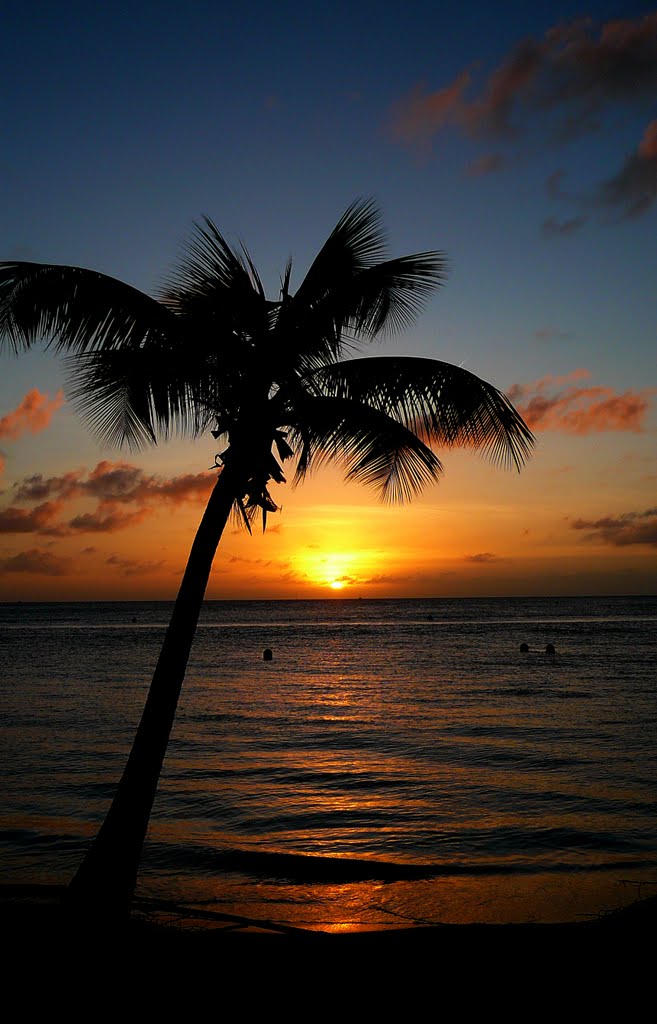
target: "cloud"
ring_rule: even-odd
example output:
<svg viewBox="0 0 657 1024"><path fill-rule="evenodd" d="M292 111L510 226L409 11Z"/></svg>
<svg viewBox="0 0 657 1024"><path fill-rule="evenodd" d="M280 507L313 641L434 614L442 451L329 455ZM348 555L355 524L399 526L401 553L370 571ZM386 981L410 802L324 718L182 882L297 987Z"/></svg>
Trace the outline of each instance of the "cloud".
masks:
<svg viewBox="0 0 657 1024"><path fill-rule="evenodd" d="M452 121L459 120L465 103L464 94L471 81L470 71L466 69L459 74L450 85L433 92L427 92L424 85L418 85L412 92L397 103L392 109L391 128L393 136L399 141L424 147L439 130Z"/></svg>
<svg viewBox="0 0 657 1024"><path fill-rule="evenodd" d="M610 388L595 386L580 386L574 382L590 376L588 371L580 369L561 377L549 376L524 385L516 384L509 389L508 396L531 428L541 430L554 430L577 435L581 435L609 431L625 431L640 433L645 429L645 421L655 389L617 393Z"/></svg>
<svg viewBox="0 0 657 1024"><path fill-rule="evenodd" d="M34 434L41 432L48 427L55 411L60 408L64 401L63 392L59 391L53 399L40 392L38 388L33 388L24 397L16 408L0 418L0 439L16 440L26 432Z"/></svg>
<svg viewBox="0 0 657 1024"><path fill-rule="evenodd" d="M28 477L16 488L16 500L38 500L54 496L68 498L89 495L102 502L123 503L144 503L162 500L176 505L207 496L216 481L216 472L204 472L197 474L186 474L168 479L146 474L138 467L133 464L103 460L89 474L84 470L72 471L61 476L46 478L39 474Z"/></svg>
<svg viewBox="0 0 657 1024"><path fill-rule="evenodd" d="M650 508L642 512L630 512L615 516L609 516L594 520L577 519L571 525L574 530L586 531L586 540L599 541L612 546L621 547L632 545L644 545L657 546L657 508Z"/></svg>
<svg viewBox="0 0 657 1024"><path fill-rule="evenodd" d="M504 560L490 552L484 552L466 556L464 560L468 562L482 564L487 564L502 561Z"/></svg>
<svg viewBox="0 0 657 1024"><path fill-rule="evenodd" d="M652 101L657 84L657 12L641 18L610 21L600 26L588 18L557 26L547 31L542 40L523 40L491 75L480 99L471 104L468 114L475 129L495 134L521 130L521 126L528 127L533 117L545 111L558 111L562 113L561 130L570 138L575 131L587 132L596 126L596 117L611 103L632 103L642 100Z"/></svg>
<svg viewBox="0 0 657 1024"><path fill-rule="evenodd" d="M521 98L527 95L533 87L544 59L545 45L529 38L518 44L515 49L490 76L482 95L464 107L462 114L466 122L474 133L483 133L500 136L515 135L519 129L512 124L512 119Z"/></svg>
<svg viewBox="0 0 657 1024"><path fill-rule="evenodd" d="M570 333L551 327L544 327L534 331L534 337L540 341L568 340L572 337Z"/></svg>
<svg viewBox="0 0 657 1024"><path fill-rule="evenodd" d="M657 120L653 120L647 127L637 151L626 159L621 169L616 175L601 186L599 193L600 204L609 208L618 208L622 219L633 219L645 213L657 200Z"/></svg>
<svg viewBox="0 0 657 1024"><path fill-rule="evenodd" d="M14 486L16 501L41 501L56 497L61 498L69 498L79 493L79 481L80 471L72 471L62 476L44 479L41 474L32 475L26 478L20 483Z"/></svg>
<svg viewBox="0 0 657 1024"><path fill-rule="evenodd" d="M144 575L148 575L158 570L165 564L164 560L156 561L150 561L126 558L113 554L106 559L106 564L118 568L122 575L129 577Z"/></svg>
<svg viewBox="0 0 657 1024"><path fill-rule="evenodd" d="M546 180L546 192L551 199L557 199L568 198L567 194L562 190L561 183L565 175L565 171L563 169L559 169L550 174Z"/></svg>
<svg viewBox="0 0 657 1024"><path fill-rule="evenodd" d="M465 68L449 84L434 91L419 85L392 108L392 133L399 142L427 148L438 133L451 126L476 141L489 145L492 138L506 150L501 154L481 156L469 165L469 173L489 173L509 161L509 152L526 154L531 148L560 147L602 128L610 111L650 110L657 88L657 11L641 17L610 20L601 24L587 17L549 28L542 37L521 39L481 83L475 75L473 66ZM624 216L637 216L645 212L655 200L653 128L650 124L637 153L628 158L621 171L602 186L599 202L622 208ZM545 186L551 199L570 198L562 190L563 168L549 176ZM583 226L578 217L571 219L571 231Z"/></svg>
<svg viewBox="0 0 657 1024"><path fill-rule="evenodd" d="M7 534L45 532L54 518L61 510L61 502L45 502L31 510L27 510L12 506L0 510L0 533Z"/></svg>
<svg viewBox="0 0 657 1024"><path fill-rule="evenodd" d="M132 512L124 512L110 506L105 505L99 507L95 512L81 514L74 517L68 523L69 532L112 533L140 524L151 513L151 509L142 509Z"/></svg>
<svg viewBox="0 0 657 1024"><path fill-rule="evenodd" d="M54 555L49 552L34 548L0 560L0 570L9 573L20 573L51 576L64 576L71 570L72 560Z"/></svg>
<svg viewBox="0 0 657 1024"><path fill-rule="evenodd" d="M506 166L507 162L506 158L500 153L489 153L481 156L470 163L467 168L467 172L470 176L479 177L494 173Z"/></svg>
<svg viewBox="0 0 657 1024"><path fill-rule="evenodd" d="M581 215L560 221L553 217L546 218L541 227L541 232L544 238L549 238L569 236L580 230L588 221L588 217Z"/></svg>
<svg viewBox="0 0 657 1024"><path fill-rule="evenodd" d="M372 585L376 585L394 583L403 583L415 581L418 577L414 575L379 574L360 581L364 584Z"/></svg>
<svg viewBox="0 0 657 1024"><path fill-rule="evenodd" d="M168 479L144 473L140 468L127 463L102 461L89 473L84 469L70 471L59 476L47 477L37 474L25 478L14 486L14 497L17 502L40 502L39 507L30 511L13 506L0 510L0 532L31 532L60 536L83 532L98 533L111 533L137 525L163 503L176 507L187 501L197 501L206 497L216 481L216 473L186 474ZM77 514L66 523L52 524L53 515L62 510L66 503L80 498L92 498L97 502L94 510ZM136 506L135 511L128 511L123 507L130 504Z"/></svg>

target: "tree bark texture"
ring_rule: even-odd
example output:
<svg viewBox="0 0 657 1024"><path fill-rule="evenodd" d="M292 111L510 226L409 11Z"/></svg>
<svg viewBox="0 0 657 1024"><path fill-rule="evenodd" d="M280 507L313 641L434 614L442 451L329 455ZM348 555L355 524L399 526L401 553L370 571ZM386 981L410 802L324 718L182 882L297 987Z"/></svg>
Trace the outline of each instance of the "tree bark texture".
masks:
<svg viewBox="0 0 657 1024"><path fill-rule="evenodd" d="M131 751L111 806L97 835L66 892L65 903L77 913L92 915L99 912L105 918L119 919L128 917L136 883L143 844L194 637L215 553L239 487L234 467L224 467L212 492L194 541Z"/></svg>

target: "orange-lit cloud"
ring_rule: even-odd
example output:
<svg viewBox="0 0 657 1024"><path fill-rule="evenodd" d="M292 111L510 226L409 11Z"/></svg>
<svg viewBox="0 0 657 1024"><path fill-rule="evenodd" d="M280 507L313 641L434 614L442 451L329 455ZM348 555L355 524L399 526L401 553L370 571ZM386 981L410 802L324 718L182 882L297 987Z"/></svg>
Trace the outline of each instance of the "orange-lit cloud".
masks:
<svg viewBox="0 0 657 1024"><path fill-rule="evenodd" d="M560 221L556 218L552 216L543 221L541 231L544 238L550 238L562 236L569 236L580 230L588 221L588 217L580 215Z"/></svg>
<svg viewBox="0 0 657 1024"><path fill-rule="evenodd" d="M34 434L40 432L48 427L55 411L60 408L64 401L63 393L59 391L53 399L40 392L38 388L33 388L24 397L18 406L13 410L0 418L0 439L16 440L26 432Z"/></svg>
<svg viewBox="0 0 657 1024"><path fill-rule="evenodd" d="M657 508L650 508L642 512L630 512L615 516L609 516L594 520L577 519L571 524L573 529L586 532L586 539L601 541L606 544L617 547L622 547L630 545L646 545L657 546Z"/></svg>
<svg viewBox="0 0 657 1024"><path fill-rule="evenodd" d="M59 476L45 478L40 474L28 477L14 486L15 501L29 502L38 501L39 505L30 511L12 505L0 510L0 533L32 532L44 535L64 536L76 533L112 533L137 525L158 508L162 502L175 507L185 502L205 499L216 480L216 473L187 474L167 479L153 475L147 475L139 468L131 464L102 461L89 473L84 470L74 470ZM64 510L66 503L85 497L94 499L97 503L94 510L77 513L66 521L53 522L55 516ZM127 511L124 506L130 504L137 507Z"/></svg>
<svg viewBox="0 0 657 1024"><path fill-rule="evenodd" d="M612 20L600 25L587 17L552 27L540 38L522 39L489 75L478 92L474 91L474 71L466 67L450 84L433 91L420 85L395 105L392 112L392 133L400 142L427 147L433 138L450 125L477 139L495 139L506 148L505 153L485 153L469 164L469 174L491 173L527 152L528 145L541 149L562 145L599 129L607 110L620 107L640 109L653 102L657 87L657 11L642 17ZM622 217L635 217L645 212L657 199L656 168L657 127L651 123L636 154L627 158L621 170L584 203L620 207ZM542 225L546 237L571 234L586 224L587 217L581 216L559 221L552 217ZM562 190L563 169L551 174L546 184L551 199L570 198Z"/></svg>
<svg viewBox="0 0 657 1024"><path fill-rule="evenodd" d="M62 502L45 502L32 509L27 510L13 506L0 510L0 533L8 534L19 533L36 533L46 531L55 517L61 510Z"/></svg>
<svg viewBox="0 0 657 1024"><path fill-rule="evenodd" d="M467 173L473 177L482 177L496 172L502 169L507 163L507 159L501 153L491 153L482 155L471 162L467 167Z"/></svg>
<svg viewBox="0 0 657 1024"><path fill-rule="evenodd" d="M106 564L118 569L122 575L129 577L149 575L160 569L164 564L164 560L154 561L142 560L127 558L115 554L110 556L106 560Z"/></svg>
<svg viewBox="0 0 657 1024"><path fill-rule="evenodd" d="M479 95L469 100L465 95L472 82L471 70L465 69L447 86L433 92L418 87L395 107L393 117L395 133L401 140L415 142L433 135L450 122L458 122L473 133L513 138L534 128L537 116L557 115L558 137L566 139L596 129L598 115L610 104L652 100L657 86L657 12L641 18L610 21L600 26L588 18L560 24L546 31L542 39L522 39L490 74Z"/></svg>
<svg viewBox="0 0 657 1024"><path fill-rule="evenodd" d="M88 475L84 470L72 471L61 476L44 478L40 473L26 478L16 489L16 500L43 500L54 496L66 498L88 495L105 502L128 503L145 503L155 500L162 500L177 504L207 496L216 481L216 473L210 472L183 475L168 479L146 474L139 467L123 462L106 461L101 461Z"/></svg>
<svg viewBox="0 0 657 1024"><path fill-rule="evenodd" d="M495 563L501 561L500 557L490 552L483 552L476 554L465 556L465 561L480 564L486 564Z"/></svg>
<svg viewBox="0 0 657 1024"><path fill-rule="evenodd" d="M72 559L57 556L49 552L34 548L20 552L13 556L0 559L0 571L8 573L16 573L52 576L66 576L72 569Z"/></svg>
<svg viewBox="0 0 657 1024"><path fill-rule="evenodd" d="M153 510L145 508L130 512L125 512L118 509L112 504L106 503L99 505L95 512L81 514L74 517L68 523L69 532L90 533L113 533L140 524Z"/></svg>
<svg viewBox="0 0 657 1024"><path fill-rule="evenodd" d="M642 391L627 391L619 393L610 388L595 386L579 386L571 382L590 377L589 371L579 369L566 376L556 377L549 376L524 385L516 384L509 389L508 394L529 426L537 430L552 430L579 435L608 431L627 431L639 433L645 429L645 421L655 389L646 389Z"/></svg>
<svg viewBox="0 0 657 1024"><path fill-rule="evenodd" d="M407 96L402 99L392 110L391 127L393 135L400 141L410 144L426 145L434 135L447 124L455 119L459 119L466 103L464 95L471 81L470 72L466 69L460 73L450 85L433 92L427 92L424 86L418 86Z"/></svg>
<svg viewBox="0 0 657 1024"><path fill-rule="evenodd" d="M642 140L636 152L628 157L619 172L602 186L599 199L603 205L619 209L622 219L635 218L647 211L657 200L657 120L653 120L647 127Z"/></svg>

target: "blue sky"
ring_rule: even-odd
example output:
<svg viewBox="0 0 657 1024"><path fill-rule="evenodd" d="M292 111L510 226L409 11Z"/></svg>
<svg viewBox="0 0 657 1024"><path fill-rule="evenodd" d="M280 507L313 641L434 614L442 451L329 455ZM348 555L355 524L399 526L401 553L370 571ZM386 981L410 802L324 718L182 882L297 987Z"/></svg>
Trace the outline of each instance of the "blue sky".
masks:
<svg viewBox="0 0 657 1024"><path fill-rule="evenodd" d="M151 292L159 284L196 219L208 213L231 240L244 240L274 295L287 256L293 255L299 278L345 207L357 196L374 196L380 204L395 253L444 248L450 258L450 281L407 337L388 340L377 349L435 356L462 364L516 395L520 406L549 397L552 406L533 422L541 448L514 502L529 509L560 466L571 465L570 482L554 510L555 520L598 522L613 516L635 526L655 503L655 354L657 303L654 281L657 195L657 15L654 4L503 3L491 5L361 3L250 5L143 3L124 4L28 3L3 11L0 55L5 142L0 160L0 258L79 264L101 270ZM0 437L5 466L3 501L10 507L13 487L31 473L65 469L119 456L98 449L64 404L40 432ZM0 418L15 411L30 388L52 397L61 385L63 372L50 356L34 354L16 361L4 355L0 392ZM654 559L657 528L639 543L592 526L587 553ZM205 468L206 455L176 444L137 459L171 477L190 467ZM0 535L0 564L8 565L26 536ZM11 570L11 587L38 588L40 580ZM503 496L509 479L484 476L486 489ZM457 458L456 483L476 500L476 477L460 479ZM39 537L29 537L30 550L41 550ZM603 390L575 395L574 388Z"/></svg>

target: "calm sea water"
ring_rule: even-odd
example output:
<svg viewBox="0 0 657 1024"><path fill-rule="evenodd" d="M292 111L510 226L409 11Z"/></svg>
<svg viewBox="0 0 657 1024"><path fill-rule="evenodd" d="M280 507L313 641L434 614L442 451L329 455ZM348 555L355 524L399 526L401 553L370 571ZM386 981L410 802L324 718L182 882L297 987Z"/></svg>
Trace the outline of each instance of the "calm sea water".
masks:
<svg viewBox="0 0 657 1024"><path fill-rule="evenodd" d="M208 602L199 627L145 847L138 892L249 917L335 929L432 921L557 920L595 913L657 891L657 598L260 602ZM0 730L0 844L3 882L67 882L111 800L141 709L172 606L163 602L0 605L1 723ZM265 647L273 648L273 662L261 659Z"/></svg>

